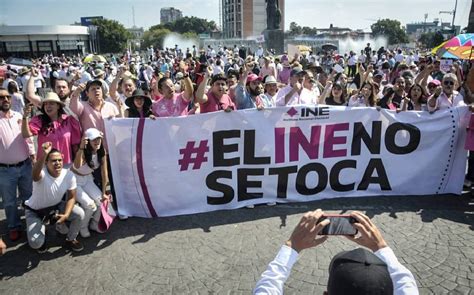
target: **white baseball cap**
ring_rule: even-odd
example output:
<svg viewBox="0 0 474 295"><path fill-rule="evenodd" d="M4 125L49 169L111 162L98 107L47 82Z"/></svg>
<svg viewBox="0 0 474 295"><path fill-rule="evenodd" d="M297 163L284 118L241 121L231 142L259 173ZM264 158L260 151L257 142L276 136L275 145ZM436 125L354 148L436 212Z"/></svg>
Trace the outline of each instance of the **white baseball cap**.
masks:
<svg viewBox="0 0 474 295"><path fill-rule="evenodd" d="M98 129L94 128L90 128L86 130L84 134L87 139L89 140L93 140L99 137L103 138L103 134Z"/></svg>

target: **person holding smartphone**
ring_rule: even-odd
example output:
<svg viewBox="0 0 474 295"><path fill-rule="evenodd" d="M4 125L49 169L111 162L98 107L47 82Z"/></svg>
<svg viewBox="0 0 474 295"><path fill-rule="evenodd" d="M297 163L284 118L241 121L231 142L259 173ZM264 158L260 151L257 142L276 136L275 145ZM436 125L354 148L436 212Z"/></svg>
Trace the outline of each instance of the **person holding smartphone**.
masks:
<svg viewBox="0 0 474 295"><path fill-rule="evenodd" d="M388 246L381 233L369 217L362 213L355 211L346 216L329 215L319 209L305 213L289 238L281 248L275 259L268 265L267 270L263 273L254 290L254 294L283 294L283 287L290 274L292 268L299 257L301 251L321 245L328 239L329 235L321 235L325 228L341 219L346 220L353 228L345 226L346 230L339 231L340 227L332 227L337 230L326 234L342 234L350 240L371 250L360 248L350 251L344 251L335 255L330 263L327 290L326 294L371 294L376 289L378 294L419 294L413 274L398 261L392 250Z"/></svg>

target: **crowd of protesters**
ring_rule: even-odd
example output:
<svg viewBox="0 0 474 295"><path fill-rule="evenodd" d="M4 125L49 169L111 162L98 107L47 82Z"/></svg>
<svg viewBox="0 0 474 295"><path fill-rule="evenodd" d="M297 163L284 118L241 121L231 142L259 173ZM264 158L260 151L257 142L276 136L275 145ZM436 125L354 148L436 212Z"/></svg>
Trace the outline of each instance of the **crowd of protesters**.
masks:
<svg viewBox="0 0 474 295"><path fill-rule="evenodd" d="M467 63L454 62L448 69L442 69L440 60L430 54L423 54L418 51L389 50L382 47L376 51L369 45L358 54L352 51L343 55L332 52L275 55L260 48L254 53L236 45L231 48L209 46L199 51L196 47L184 49L178 47L161 50L148 49L145 55L133 55L128 52L122 56L107 56L107 61L96 59L86 63L79 57L54 57L49 55L33 60L34 67L17 69L9 67L0 92L0 191L6 214L10 241L18 240L22 233L18 198L25 209L28 244L42 253L47 250L44 224L55 223L57 231L66 235L67 246L77 252L84 248L76 237L88 238L91 230L101 232L98 226L101 202L109 202L114 193L104 125L104 120L115 117L148 118L195 115L222 110L228 112L243 109L261 109L279 106L318 104L355 107L373 107L401 112L406 111L434 111L450 107L469 105L474 99L472 94L474 74ZM466 183L474 182L474 166L470 164Z"/></svg>

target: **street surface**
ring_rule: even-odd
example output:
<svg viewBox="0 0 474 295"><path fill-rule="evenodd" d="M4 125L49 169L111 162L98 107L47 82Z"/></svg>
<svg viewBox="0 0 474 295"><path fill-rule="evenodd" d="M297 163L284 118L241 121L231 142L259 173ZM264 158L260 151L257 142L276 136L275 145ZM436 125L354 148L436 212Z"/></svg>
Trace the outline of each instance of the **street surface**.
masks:
<svg viewBox="0 0 474 295"><path fill-rule="evenodd" d="M91 238L83 239L85 250L80 253L69 253L61 247L62 237L50 227L49 252L40 255L27 247L25 237L17 243L10 242L7 235L3 237L9 247L7 252L0 260L0 294L223 294L250 294L261 274L290 234L304 212L319 208L332 213L342 213L353 210L363 211L373 219L402 263L412 271L422 294L474 294L474 213L474 202L469 195L418 197L344 198L303 203L281 204L274 207L258 206L254 209L242 209L156 219L131 218L125 221L116 220L107 234L93 234ZM340 251L351 249L357 245L342 237L333 237L319 247L304 251L285 286L285 294L323 294L327 281L327 269L332 256ZM5 211L0 210L0 227L2 233L6 234Z"/></svg>

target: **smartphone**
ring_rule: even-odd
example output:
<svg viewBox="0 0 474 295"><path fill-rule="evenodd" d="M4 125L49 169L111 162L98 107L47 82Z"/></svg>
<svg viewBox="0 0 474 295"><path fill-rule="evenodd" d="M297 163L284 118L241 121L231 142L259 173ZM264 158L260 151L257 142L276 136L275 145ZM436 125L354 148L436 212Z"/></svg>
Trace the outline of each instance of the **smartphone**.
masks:
<svg viewBox="0 0 474 295"><path fill-rule="evenodd" d="M352 226L352 224L356 223L356 219L348 215L323 215L318 222L318 223L326 219L330 219L330 223L322 229L319 235L355 235L358 233L357 229Z"/></svg>

